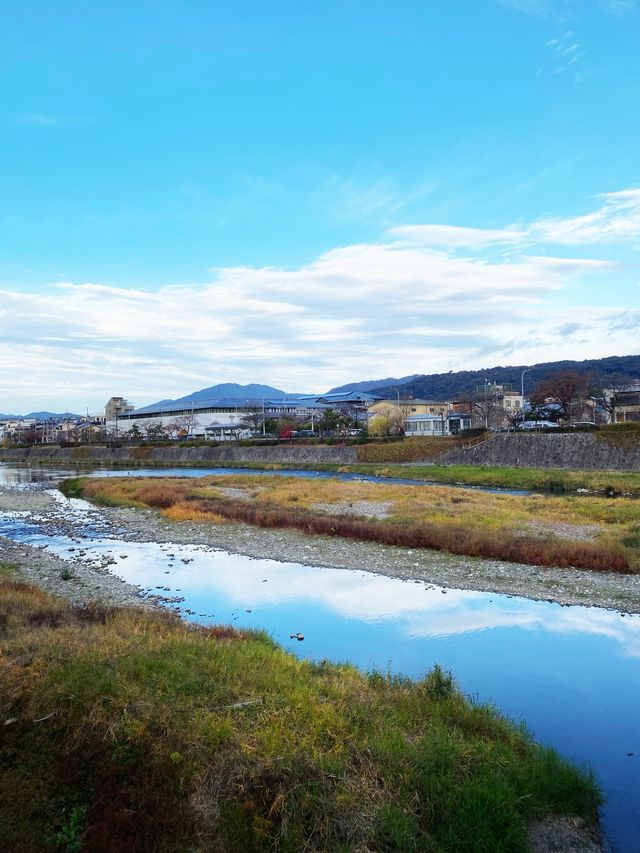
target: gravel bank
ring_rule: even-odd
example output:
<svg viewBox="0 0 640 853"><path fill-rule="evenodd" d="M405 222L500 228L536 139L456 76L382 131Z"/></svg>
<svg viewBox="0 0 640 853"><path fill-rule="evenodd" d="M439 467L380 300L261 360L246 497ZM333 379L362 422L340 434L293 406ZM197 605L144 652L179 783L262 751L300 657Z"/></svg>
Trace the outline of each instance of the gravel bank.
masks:
<svg viewBox="0 0 640 853"><path fill-rule="evenodd" d="M107 535L131 541L208 545L244 555L321 566L368 571L404 579L419 580L451 588L501 593L562 603L604 607L630 613L640 613L640 576L572 570L560 570L450 555L443 552L409 549L323 536L308 536L291 530L266 530L239 523L227 522L214 525L191 522L172 522L152 510L100 507L94 512ZM77 602L98 598L111 603L141 603L137 588L127 585L110 572L108 565L88 566L79 562L72 567L75 578L65 581L61 575L69 563L40 551L0 539L0 560L20 564L26 578ZM0 487L0 510L35 513L61 533L60 508L52 495L33 485L27 488ZM75 532L70 524L67 534L74 536Z"/></svg>

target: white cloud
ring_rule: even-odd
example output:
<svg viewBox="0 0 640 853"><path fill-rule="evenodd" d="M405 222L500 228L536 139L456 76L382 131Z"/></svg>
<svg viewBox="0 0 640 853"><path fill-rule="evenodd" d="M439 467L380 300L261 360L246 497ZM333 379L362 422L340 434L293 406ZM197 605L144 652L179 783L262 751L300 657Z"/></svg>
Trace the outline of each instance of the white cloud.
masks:
<svg viewBox="0 0 640 853"><path fill-rule="evenodd" d="M519 363L637 352L638 319L634 308L602 285L593 306L576 289L634 274L620 264L620 246L632 251L640 231L640 188L603 195L595 211L571 218L550 217L504 228L480 229L433 224L404 226L390 230L385 241L339 247L296 269L240 267L212 269L210 280L199 285L172 285L152 291L90 283L56 282L37 294L6 287L0 293L0 411L42 408L98 408L110 394L123 393L139 405L223 381L262 381L291 390L321 391L335 384L374 376L479 367L513 358ZM559 336L557 331L578 318L581 325ZM600 244L600 257L592 257L593 245ZM577 318L571 300L582 307ZM578 247L566 257L564 246Z"/></svg>
<svg viewBox="0 0 640 853"><path fill-rule="evenodd" d="M440 225L411 225L392 228L389 233L416 245L431 246L452 250L461 249L475 249L496 245L512 246L521 248L547 242L559 245L580 245L596 243L626 243L640 236L640 187L603 194L600 205L595 211L581 216L568 218L550 217L537 220L527 225L511 225L505 228L491 229L466 228Z"/></svg>
<svg viewBox="0 0 640 853"><path fill-rule="evenodd" d="M620 17L636 9L636 4L635 0L601 0L600 5L606 13L619 17Z"/></svg>

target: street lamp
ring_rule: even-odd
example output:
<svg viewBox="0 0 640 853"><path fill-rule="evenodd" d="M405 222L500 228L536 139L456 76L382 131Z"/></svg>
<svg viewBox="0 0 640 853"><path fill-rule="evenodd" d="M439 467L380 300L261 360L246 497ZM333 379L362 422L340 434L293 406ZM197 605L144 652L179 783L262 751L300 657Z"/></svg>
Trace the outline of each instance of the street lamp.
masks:
<svg viewBox="0 0 640 853"><path fill-rule="evenodd" d="M484 404L485 420L485 430L489 429L488 428L488 419L487 396L487 389L488 381L486 377L484 380L484 400L485 406Z"/></svg>

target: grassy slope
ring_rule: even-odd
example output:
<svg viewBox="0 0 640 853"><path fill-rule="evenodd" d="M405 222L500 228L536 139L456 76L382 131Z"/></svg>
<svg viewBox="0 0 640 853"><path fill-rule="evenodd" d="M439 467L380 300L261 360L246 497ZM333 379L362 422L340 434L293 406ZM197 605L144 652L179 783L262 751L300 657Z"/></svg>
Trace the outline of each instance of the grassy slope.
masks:
<svg viewBox="0 0 640 853"><path fill-rule="evenodd" d="M488 707L469 704L439 669L418 682L361 674L351 667L298 661L261 634L189 627L169 614L150 614L129 610L77 609L16 580L0 581L2 739L0 743L0 820L3 850L25 853L61 850L124 851L379 850L493 853L526 850L526 825L531 819L553 813L579 815L594 823L600 796L590 776L534 743L525 732Z"/></svg>
<svg viewBox="0 0 640 853"><path fill-rule="evenodd" d="M243 521L265 527L285 527L410 547L430 547L465 555L502 559L536 565L587 568L608 571L634 571L640 568L640 531L637 502L631 499L523 496L439 487L402 486L391 484L244 475L209 476L197 479L120 478L68 480L63 487L67 494L74 489L90 498L108 503L157 507L175 520L219 521L225 519ZM344 514L361 500L385 509L389 517L381 520ZM229 485L236 490L230 497L224 490Z"/></svg>

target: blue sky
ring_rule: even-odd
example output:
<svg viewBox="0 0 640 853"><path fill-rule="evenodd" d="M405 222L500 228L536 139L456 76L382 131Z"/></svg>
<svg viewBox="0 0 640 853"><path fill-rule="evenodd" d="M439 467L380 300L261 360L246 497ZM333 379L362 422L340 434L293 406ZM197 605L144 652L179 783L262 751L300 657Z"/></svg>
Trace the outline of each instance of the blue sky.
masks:
<svg viewBox="0 0 640 853"><path fill-rule="evenodd" d="M631 0L325 0L321 3L188 1L0 2L0 411L40 408L98 408L110 394L125 394L139 405L222 381L263 381L290 390L323 390L337 383L380 376L637 352L640 327L640 68L640 4Z"/></svg>

